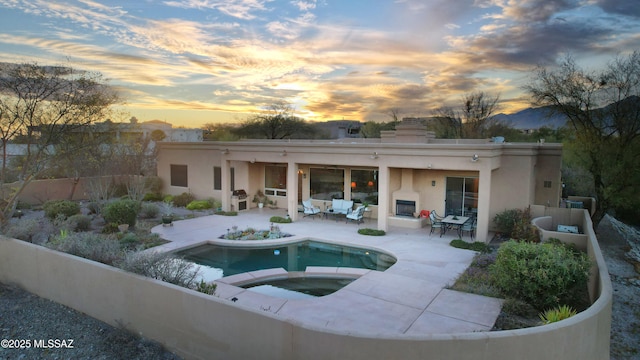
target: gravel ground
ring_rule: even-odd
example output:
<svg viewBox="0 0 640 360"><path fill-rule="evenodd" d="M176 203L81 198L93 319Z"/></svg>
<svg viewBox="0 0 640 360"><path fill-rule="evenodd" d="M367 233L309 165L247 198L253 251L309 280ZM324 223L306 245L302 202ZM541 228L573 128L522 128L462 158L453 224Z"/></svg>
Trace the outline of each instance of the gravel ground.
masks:
<svg viewBox="0 0 640 360"><path fill-rule="evenodd" d="M165 350L158 344L136 336L124 330L116 328L71 309L48 300L40 298L17 288L0 284L0 339L16 339L31 340L31 349L7 349L0 347L0 359L180 359L177 356ZM627 227L611 218L607 217L598 226L598 237L612 279L614 292L612 315L611 344L611 360L640 358L640 260L630 256L630 250L640 248L640 232L631 227ZM56 340L73 340L73 348L33 348L36 340L44 340L48 346L48 339Z"/></svg>
<svg viewBox="0 0 640 360"><path fill-rule="evenodd" d="M72 309L34 295L15 287L0 284L0 339L26 340L21 344L31 348L6 348L6 344L0 347L0 359L114 359L181 359L175 355L167 351L158 344L136 336L129 332L109 325ZM36 342L41 340L48 348L35 348ZM63 347L70 344L72 348Z"/></svg>
<svg viewBox="0 0 640 360"><path fill-rule="evenodd" d="M613 290L612 320L610 352L612 360L631 359L640 359L640 259L636 258L629 250L636 249L640 246L640 233L637 229L625 225L608 216L606 216L600 223L598 227L598 239L611 277Z"/></svg>

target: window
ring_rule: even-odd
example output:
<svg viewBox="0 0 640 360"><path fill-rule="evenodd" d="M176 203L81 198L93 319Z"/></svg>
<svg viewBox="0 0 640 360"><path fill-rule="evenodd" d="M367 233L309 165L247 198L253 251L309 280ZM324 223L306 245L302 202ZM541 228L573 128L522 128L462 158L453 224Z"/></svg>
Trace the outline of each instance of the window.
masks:
<svg viewBox="0 0 640 360"><path fill-rule="evenodd" d="M310 168L310 192L313 199L323 200L340 199L344 199L344 169L330 168Z"/></svg>
<svg viewBox="0 0 640 360"><path fill-rule="evenodd" d="M187 165L176 165L170 164L170 180L171 186L188 187L188 176Z"/></svg>
<svg viewBox="0 0 640 360"><path fill-rule="evenodd" d="M286 196L287 194L286 190L287 182L287 170L286 166L268 165L265 168L265 195Z"/></svg>
<svg viewBox="0 0 640 360"><path fill-rule="evenodd" d="M351 199L357 202L366 202L372 205L378 205L378 170L363 170L355 169L351 171Z"/></svg>
<svg viewBox="0 0 640 360"><path fill-rule="evenodd" d="M544 188L551 188L552 186L552 182L550 181L544 181Z"/></svg>
<svg viewBox="0 0 640 360"><path fill-rule="evenodd" d="M215 165L213 169L214 183L214 190L221 190L222 188L222 172L221 167L216 166ZM235 172L233 167L231 168L230 169L230 183L231 191L235 191Z"/></svg>

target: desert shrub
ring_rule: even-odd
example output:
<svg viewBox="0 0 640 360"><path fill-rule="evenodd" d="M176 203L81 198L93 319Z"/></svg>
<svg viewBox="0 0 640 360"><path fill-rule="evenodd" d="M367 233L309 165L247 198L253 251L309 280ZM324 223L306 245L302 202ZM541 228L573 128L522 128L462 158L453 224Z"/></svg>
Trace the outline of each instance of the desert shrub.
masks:
<svg viewBox="0 0 640 360"><path fill-rule="evenodd" d="M286 217L286 218L278 216L272 216L269 221L272 223L291 223L292 221L290 217Z"/></svg>
<svg viewBox="0 0 640 360"><path fill-rule="evenodd" d="M174 206L181 207L185 207L191 202L195 199L194 195L186 192L182 193L173 197L173 202Z"/></svg>
<svg viewBox="0 0 640 360"><path fill-rule="evenodd" d="M159 215L160 211L160 209L156 204L150 203L143 203L141 206L140 211L140 215L144 218L150 219L155 218Z"/></svg>
<svg viewBox="0 0 640 360"><path fill-rule="evenodd" d="M193 211L198 210L202 210L211 209L213 205L213 201L211 200L194 200L190 202L189 202L186 207L187 209Z"/></svg>
<svg viewBox="0 0 640 360"><path fill-rule="evenodd" d="M172 195L167 195L163 197L162 201L166 203L170 203L174 204L173 203L174 196Z"/></svg>
<svg viewBox="0 0 640 360"><path fill-rule="evenodd" d="M565 305L562 305L545 311L539 315L540 319L544 324L548 324L566 319L573 316L578 312L569 306Z"/></svg>
<svg viewBox="0 0 640 360"><path fill-rule="evenodd" d="M131 232L126 232L119 240L119 242L122 249L127 250L133 250L140 244L140 240L139 238L135 233Z"/></svg>
<svg viewBox="0 0 640 360"><path fill-rule="evenodd" d="M161 193L149 192L144 195L142 200L145 201L162 201L163 199L163 197Z"/></svg>
<svg viewBox="0 0 640 360"><path fill-rule="evenodd" d="M210 295L214 295L217 288L217 284L213 282L208 283L203 280L201 280L197 285L195 289L199 292Z"/></svg>
<svg viewBox="0 0 640 360"><path fill-rule="evenodd" d="M507 236L511 236L513 229L518 218L518 214L519 210L517 209L509 209L496 214L493 220L496 226L498 231L506 235Z"/></svg>
<svg viewBox="0 0 640 360"><path fill-rule="evenodd" d="M514 209L506 210L497 214L494 218L494 223L496 224L498 231L509 237L517 240L535 242L539 242L539 237L536 228L531 223L532 217L531 219L530 207L523 210L519 209Z"/></svg>
<svg viewBox="0 0 640 360"><path fill-rule="evenodd" d="M33 242L35 237L41 229L41 225L39 221L35 219L19 219L14 222L10 223L5 229L4 234L9 237L26 241Z"/></svg>
<svg viewBox="0 0 640 360"><path fill-rule="evenodd" d="M118 224L116 223L106 223L101 230L101 233L104 234L113 234L119 232Z"/></svg>
<svg viewBox="0 0 640 360"><path fill-rule="evenodd" d="M23 201L21 201L19 200L16 204L16 210L28 210L32 208L32 205Z"/></svg>
<svg viewBox="0 0 640 360"><path fill-rule="evenodd" d="M455 239L450 242L451 247L452 246L458 248L471 250L476 251L483 253L487 253L491 251L490 247L486 244L482 242L476 242L470 243L465 241L461 239Z"/></svg>
<svg viewBox="0 0 640 360"><path fill-rule="evenodd" d="M99 262L110 265L120 260L123 255L120 245L117 239L112 236L107 236L100 234L87 232L75 233L74 232L68 233L63 231L60 235L56 236L47 246L56 250Z"/></svg>
<svg viewBox="0 0 640 360"><path fill-rule="evenodd" d="M92 221L91 217L86 215L81 214L73 215L67 219L69 229L73 231L86 231L90 230Z"/></svg>
<svg viewBox="0 0 640 360"><path fill-rule="evenodd" d="M80 212L80 206L75 202L67 200L51 200L44 203L43 207L45 214L47 218L53 221L61 215L65 219Z"/></svg>
<svg viewBox="0 0 640 360"><path fill-rule="evenodd" d="M362 235L375 236L382 236L386 234L387 233L383 230L380 230L368 228L361 228L363 229L358 229L358 233Z"/></svg>
<svg viewBox="0 0 640 360"><path fill-rule="evenodd" d="M133 200L123 199L125 200L118 200L105 205L102 211L102 215L107 223L124 224L128 224L133 227L135 225L137 216L140 209L140 203Z"/></svg>
<svg viewBox="0 0 640 360"><path fill-rule="evenodd" d="M119 266L124 270L145 276L157 279L187 288L194 289L198 286L198 281L200 277L200 267L181 258L176 257L168 253L150 252L128 252Z"/></svg>
<svg viewBox="0 0 640 360"><path fill-rule="evenodd" d="M92 201L87 204L87 208L90 214L100 214L103 206L100 202L96 201Z"/></svg>
<svg viewBox="0 0 640 360"><path fill-rule="evenodd" d="M507 296L523 300L540 310L556 306L560 303L570 303L576 300L577 294L583 294L580 290L586 288L591 262L585 253L575 254L565 247L551 244L537 244L522 242L518 242L511 240L502 244L498 251L495 263L489 267L494 284Z"/></svg>

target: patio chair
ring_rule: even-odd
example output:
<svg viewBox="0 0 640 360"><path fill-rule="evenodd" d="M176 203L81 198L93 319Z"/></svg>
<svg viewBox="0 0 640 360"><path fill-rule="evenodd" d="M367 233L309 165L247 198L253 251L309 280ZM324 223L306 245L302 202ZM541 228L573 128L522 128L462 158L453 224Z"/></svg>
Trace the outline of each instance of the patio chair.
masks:
<svg viewBox="0 0 640 360"><path fill-rule="evenodd" d="M475 232L475 230L477 226L476 220L475 218L471 218L463 224L460 229L461 238L463 234L464 236L464 231L469 232L470 238L472 240L473 240Z"/></svg>
<svg viewBox="0 0 640 360"><path fill-rule="evenodd" d="M433 214L436 220L440 221L445 218L444 217L437 214L436 210L433 210L429 213L432 214Z"/></svg>
<svg viewBox="0 0 640 360"><path fill-rule="evenodd" d="M366 209L364 205L360 205L354 210L350 212L346 215L346 221L348 224L349 220L351 220L356 221L359 225L363 220L363 218L365 210Z"/></svg>
<svg viewBox="0 0 640 360"><path fill-rule="evenodd" d="M429 216L431 223L430 237L434 230L435 229L440 229L440 236L442 236L444 225L441 221L436 218L435 211L432 211Z"/></svg>
<svg viewBox="0 0 640 360"><path fill-rule="evenodd" d="M311 199L306 200L302 201L304 212L304 216L302 217L312 216L316 216L314 215L320 214L321 211L320 208L313 206L311 202Z"/></svg>

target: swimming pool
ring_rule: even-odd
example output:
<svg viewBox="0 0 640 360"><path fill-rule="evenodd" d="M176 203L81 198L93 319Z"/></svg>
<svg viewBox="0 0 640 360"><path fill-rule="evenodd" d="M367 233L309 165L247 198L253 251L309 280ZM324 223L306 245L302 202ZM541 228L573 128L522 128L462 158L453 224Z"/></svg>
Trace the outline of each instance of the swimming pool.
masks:
<svg viewBox="0 0 640 360"><path fill-rule="evenodd" d="M238 247L207 244L184 250L177 253L186 260L201 266L204 281L212 281L227 276L265 269L282 268L289 272L300 271L305 271L308 266L321 267L348 267L384 271L396 262L395 258L388 254L373 250L333 244L310 240L305 240L291 244L272 246Z"/></svg>

